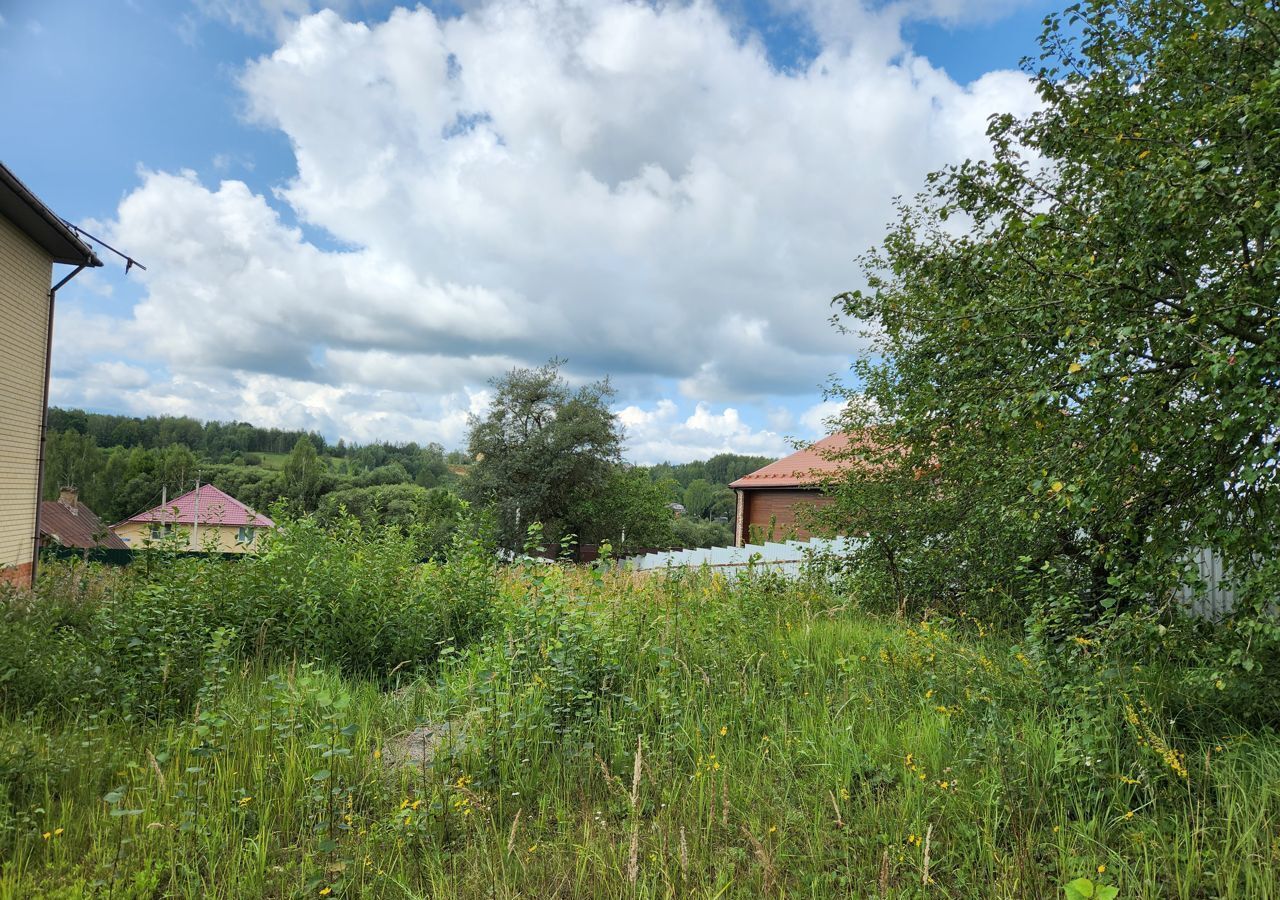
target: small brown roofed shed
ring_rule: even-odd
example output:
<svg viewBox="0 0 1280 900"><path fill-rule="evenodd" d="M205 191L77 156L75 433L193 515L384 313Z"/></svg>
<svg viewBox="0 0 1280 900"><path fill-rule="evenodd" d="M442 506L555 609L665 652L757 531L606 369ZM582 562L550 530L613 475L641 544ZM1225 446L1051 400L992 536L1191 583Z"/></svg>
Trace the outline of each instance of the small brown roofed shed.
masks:
<svg viewBox="0 0 1280 900"><path fill-rule="evenodd" d="M838 433L822 439L811 445L743 477L728 486L737 492L737 518L735 544L741 547L749 541L754 530L767 539L781 540L788 539L804 540L811 536L809 531L801 525L800 507L820 508L833 502L823 492L821 486L823 479L842 470L849 463L831 458L848 448L852 436L846 433Z"/></svg>
<svg viewBox="0 0 1280 900"><path fill-rule="evenodd" d="M40 526L41 544L46 546L53 542L60 546L87 549L101 548L106 549L128 550L129 546L96 516L92 510L79 501L75 491L64 490L59 501L43 501L40 508Z"/></svg>

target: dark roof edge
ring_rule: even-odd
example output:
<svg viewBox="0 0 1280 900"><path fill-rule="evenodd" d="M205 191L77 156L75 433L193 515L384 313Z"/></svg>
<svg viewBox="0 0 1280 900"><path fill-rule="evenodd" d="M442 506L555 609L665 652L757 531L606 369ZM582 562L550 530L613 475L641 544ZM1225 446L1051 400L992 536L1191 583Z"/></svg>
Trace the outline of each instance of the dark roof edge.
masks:
<svg viewBox="0 0 1280 900"><path fill-rule="evenodd" d="M824 487L821 478L805 481L794 481L790 483L777 484L750 482L744 484L737 481L730 483L727 487L732 490L786 490L790 491L801 490L823 491Z"/></svg>
<svg viewBox="0 0 1280 900"><path fill-rule="evenodd" d="M35 234L21 222L14 223L53 256L54 262L91 267L97 267L103 265L90 246L71 230L68 225L35 195L4 163L0 161L0 183L24 203L53 234ZM62 244L50 238L60 239Z"/></svg>

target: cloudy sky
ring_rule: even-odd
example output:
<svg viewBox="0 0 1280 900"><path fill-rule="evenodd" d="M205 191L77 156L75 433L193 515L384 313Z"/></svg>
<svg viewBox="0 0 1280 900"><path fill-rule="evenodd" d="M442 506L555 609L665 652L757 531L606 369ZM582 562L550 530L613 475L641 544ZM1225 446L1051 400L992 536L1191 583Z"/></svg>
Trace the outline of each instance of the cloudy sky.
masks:
<svg viewBox="0 0 1280 900"><path fill-rule="evenodd" d="M847 370L858 343L830 326L830 297L862 283L855 258L883 235L895 195L915 193L928 170L981 153L989 114L1030 109L1035 99L1016 63L1031 53L1049 3L1020 0L449 0L404 8L375 0L5 0L0 5L0 157L58 212L146 264L126 277L115 259L59 293L52 402L131 414L169 413L321 430L329 439L437 441L450 448L464 445L468 413L485 409L488 380L512 367L563 357L572 380L612 377L633 461L687 460L726 450L776 454L823 431L822 384Z"/></svg>

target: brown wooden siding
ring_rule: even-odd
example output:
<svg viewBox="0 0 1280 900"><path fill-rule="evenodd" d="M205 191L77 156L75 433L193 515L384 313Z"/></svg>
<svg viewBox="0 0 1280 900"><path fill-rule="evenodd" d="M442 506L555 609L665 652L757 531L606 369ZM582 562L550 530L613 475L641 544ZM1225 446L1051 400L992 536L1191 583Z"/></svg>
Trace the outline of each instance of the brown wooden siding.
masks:
<svg viewBox="0 0 1280 900"><path fill-rule="evenodd" d="M798 507L819 508L830 504L833 500L816 489L744 489L739 491L740 499L738 537L737 544L751 542L753 530L759 532L764 539L781 540L805 540L811 536L810 532L799 524Z"/></svg>
<svg viewBox="0 0 1280 900"><path fill-rule="evenodd" d="M48 321L48 295L52 271L52 258L9 220L0 215L0 399L4 403L0 411L0 569L12 567L29 574L36 523L38 467L45 378L45 361Z"/></svg>

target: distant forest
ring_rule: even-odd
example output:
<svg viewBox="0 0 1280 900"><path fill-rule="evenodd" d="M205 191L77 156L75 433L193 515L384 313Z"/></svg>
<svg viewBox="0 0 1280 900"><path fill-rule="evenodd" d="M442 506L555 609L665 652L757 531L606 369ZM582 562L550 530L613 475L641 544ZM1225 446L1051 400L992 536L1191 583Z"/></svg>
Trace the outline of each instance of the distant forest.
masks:
<svg viewBox="0 0 1280 900"><path fill-rule="evenodd" d="M237 455L252 453L289 453L302 437L308 437L319 454L344 455L345 448L340 441L338 447L330 448L320 433L259 427L246 422L202 422L191 417L153 416L143 418L87 412L77 409L63 409L55 407L49 410L48 426L51 433L72 431L92 438L100 448L115 447L160 449L179 444L216 461L229 462Z"/></svg>

